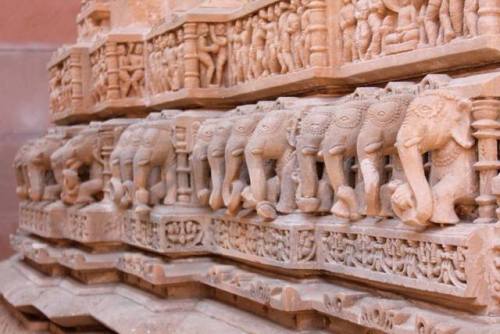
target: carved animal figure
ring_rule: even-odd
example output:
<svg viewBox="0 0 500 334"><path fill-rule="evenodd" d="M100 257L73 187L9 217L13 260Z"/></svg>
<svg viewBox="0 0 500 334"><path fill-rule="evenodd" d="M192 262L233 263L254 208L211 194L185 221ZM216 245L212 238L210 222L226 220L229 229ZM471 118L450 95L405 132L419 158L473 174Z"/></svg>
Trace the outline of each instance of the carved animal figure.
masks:
<svg viewBox="0 0 500 334"><path fill-rule="evenodd" d="M250 183L251 193L256 203L256 209L258 214L265 219L275 219L277 211L283 213L291 213L296 207L295 200L296 184L293 178L293 174L296 167L296 158L294 150L294 134L297 121L297 113L289 110L275 110L270 112L260 121L245 147L245 157L247 164L250 177ZM267 199L267 191L266 162L270 160L276 163L275 172L280 182L280 190L279 201L276 206Z"/></svg>
<svg viewBox="0 0 500 334"><path fill-rule="evenodd" d="M204 206L208 205L211 192L209 183L210 175L210 167L208 163L208 146L214 134L217 120L213 119L205 120L198 130L195 140L191 157L192 161L193 175L193 181L196 193L196 197L201 205Z"/></svg>
<svg viewBox="0 0 500 334"><path fill-rule="evenodd" d="M403 123L398 133L396 146L399 154L407 182L397 187L392 197L392 207L397 216L404 222L424 229L431 222L442 224L453 224L460 221L455 210L456 205L466 208L472 204L477 191L477 177L472 166L475 161L474 141L471 134L471 104L469 100L445 90L432 90L423 93L410 104ZM429 181L425 175L422 155L430 152L431 167Z"/></svg>
<svg viewBox="0 0 500 334"><path fill-rule="evenodd" d="M85 205L94 202L102 197L103 181L103 170L104 162L100 154L101 149L100 144L99 132L97 126L91 124L88 128L83 130L77 135L66 142L63 146L53 153L51 158L53 165L57 165L60 161L64 161L63 180L63 184L61 198L65 204L73 205L74 204Z"/></svg>
<svg viewBox="0 0 500 334"><path fill-rule="evenodd" d="M366 206L366 215L373 216L386 216L390 214L390 203L381 204L381 185L388 180L384 180L385 157L396 155L396 150L395 146L397 134L405 116L407 107L415 96L416 86L412 84L408 85L403 83L399 83L399 91L394 91L386 90L380 98L368 108L364 121L357 140L357 156L364 185L364 195ZM393 157L393 162L397 163L397 157Z"/></svg>
<svg viewBox="0 0 500 334"><path fill-rule="evenodd" d="M165 205L174 204L176 196L176 166L175 149L173 141L173 121L172 116L178 112L174 110L167 114L163 111L161 115L155 114L151 115L144 125L145 130L142 135L142 139L134 156L133 165L133 176L135 192L134 204L136 213L140 214L144 214L150 211L149 205L157 204L162 198Z"/></svg>

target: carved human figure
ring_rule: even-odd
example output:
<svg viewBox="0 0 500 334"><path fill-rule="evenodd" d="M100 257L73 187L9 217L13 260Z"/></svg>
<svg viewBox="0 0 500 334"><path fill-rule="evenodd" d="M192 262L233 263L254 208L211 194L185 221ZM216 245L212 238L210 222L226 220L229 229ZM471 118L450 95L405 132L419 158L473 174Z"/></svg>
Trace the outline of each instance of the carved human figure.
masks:
<svg viewBox="0 0 500 334"><path fill-rule="evenodd" d="M398 11L397 21L397 25L395 31L388 34L385 38L385 44L389 45L394 44L409 42L415 42L411 47L416 49L419 39L418 13L412 1L413 0L401 0L401 6Z"/></svg>
<svg viewBox="0 0 500 334"><path fill-rule="evenodd" d="M176 111L166 115L164 110L161 114L151 114L144 125L145 129L141 136L142 138L134 156L133 165L133 176L135 193L134 202L135 212L141 215L150 212L150 205L158 204L163 198L163 204L168 205L174 203L176 198L176 162L175 149L173 141L173 120L170 118L175 115Z"/></svg>
<svg viewBox="0 0 500 334"><path fill-rule="evenodd" d="M256 209L258 214L264 219L268 220L276 217L277 211L283 213L291 213L296 208L295 197L296 189L297 185L293 177L296 167L296 158L294 150L294 135L297 122L296 112L287 110L274 110L266 115L258 124L255 130L249 140L245 148L245 159L247 164L250 177L250 185L251 193L256 203ZM279 200L276 206L267 199L267 183L268 179L266 171L266 161L275 161L275 172L280 182Z"/></svg>
<svg viewBox="0 0 500 334"><path fill-rule="evenodd" d="M232 68L231 79L233 84L238 84L244 82L246 74L245 68L245 64L243 62L242 47L243 49L243 28L241 20L236 20L230 35L229 38L232 47L231 68Z"/></svg>
<svg viewBox="0 0 500 334"><path fill-rule="evenodd" d="M117 45L118 63L119 72L120 88L120 93L122 98L127 97L131 87L131 78L130 73L131 69L130 60L127 49L127 46L122 43Z"/></svg>
<svg viewBox="0 0 500 334"><path fill-rule="evenodd" d="M179 90L180 86L179 78L177 74L178 62L177 56L175 48L176 44L176 40L175 33L172 32L167 35L166 42L166 46L163 51L163 59L162 63L165 69L165 79L168 83L168 87L172 90Z"/></svg>
<svg viewBox="0 0 500 334"><path fill-rule="evenodd" d="M261 17L258 15L254 15L251 20L252 22L252 31L250 48L249 52L250 64L252 75L253 78L258 78L262 75L267 73L264 73L264 55L266 39L266 35L265 26L266 22L263 17Z"/></svg>
<svg viewBox="0 0 500 334"><path fill-rule="evenodd" d="M301 34L302 46L300 50L301 52L301 62L303 65L303 67L307 67L310 65L310 61L311 39L312 27L314 26L312 10L310 7L311 0L303 0L302 5L299 10L301 21L300 19L300 24L302 33Z"/></svg>
<svg viewBox="0 0 500 334"><path fill-rule="evenodd" d="M202 78L202 87L208 87L212 82L215 71L215 65L211 53L215 53L219 51L219 47L216 43L209 44L209 34L210 30L208 24L204 23L199 23L197 27L198 40L197 41L197 50L198 58L204 74Z"/></svg>
<svg viewBox="0 0 500 334"><path fill-rule="evenodd" d="M228 44L228 40L226 36L226 28L225 24L219 23L210 26L210 33L211 39L216 47L217 45L217 50L215 54L215 79L214 86L221 87L223 79L225 66L228 59L228 52L227 48Z"/></svg>
<svg viewBox="0 0 500 334"><path fill-rule="evenodd" d="M131 92L128 94L135 96L143 96L144 76L144 63L143 46L142 42L138 42L130 48L134 51L129 55L130 63L130 82L133 93Z"/></svg>
<svg viewBox="0 0 500 334"><path fill-rule="evenodd" d="M357 55L354 38L355 39L356 24L355 11L355 7L352 2L352 0L344 0L344 4L339 13L339 23L342 35L342 54L343 62L350 62L356 59Z"/></svg>
<svg viewBox="0 0 500 334"><path fill-rule="evenodd" d="M55 66L50 69L50 78L49 83L50 93L49 97L50 109L54 111L60 111L61 107L59 102L60 98L61 75L60 71L57 66Z"/></svg>
<svg viewBox="0 0 500 334"><path fill-rule="evenodd" d="M280 72L280 65L278 59L278 52L280 44L279 38L278 23L277 17L275 15L274 7L270 6L267 10L267 22L265 26L266 34L265 51L264 58L266 61L267 67L271 75L272 74L276 74Z"/></svg>
<svg viewBox="0 0 500 334"><path fill-rule="evenodd" d="M286 27L281 33L281 58L282 62L281 73L293 72L296 68L296 62L298 54L297 50L294 48L296 47L295 42L299 42L300 34L300 20L298 16L294 13L289 13L287 16Z"/></svg>
<svg viewBox="0 0 500 334"><path fill-rule="evenodd" d="M367 0L359 0L355 7L355 16L357 21L355 33L355 39L356 55L355 59L364 60L367 58L367 52L371 42L372 38L372 34L370 26L368 22L369 9Z"/></svg>
<svg viewBox="0 0 500 334"><path fill-rule="evenodd" d="M427 227L430 222L441 224L454 224L460 222L455 207L462 207L461 212L470 212L473 205L477 190L477 176L473 167L475 160L474 140L471 134L471 101L451 92L442 89L428 91L421 94L410 104L403 123L398 133L396 145L407 181L396 188L392 196L392 206L395 213L403 222L421 228ZM428 181L424 171L423 154L430 152L431 169Z"/></svg>
<svg viewBox="0 0 500 334"><path fill-rule="evenodd" d="M477 25L478 17L478 13L479 7L478 0L464 0L464 26L468 37L474 37L478 35Z"/></svg>
<svg viewBox="0 0 500 334"><path fill-rule="evenodd" d="M385 189L381 190L381 186L390 180L384 179L385 159L386 156L391 156L393 165L398 163L395 146L397 134L405 116L406 112L408 106L415 96L411 89L417 87L410 85L407 92L387 91L375 102L369 107L360 130L357 142L357 156L364 185L364 195L366 206L366 215L371 216L387 216L391 214L390 209L390 203L382 203L381 197L386 200L387 196L380 196ZM392 182L396 182L395 176L396 172L394 170Z"/></svg>
<svg viewBox="0 0 500 334"><path fill-rule="evenodd" d="M384 17L387 11L385 6L382 0L368 0L368 14L367 21L370 28L371 34L371 40L367 52L370 58L374 57L380 54L381 50L381 40L382 42L381 33L381 29Z"/></svg>

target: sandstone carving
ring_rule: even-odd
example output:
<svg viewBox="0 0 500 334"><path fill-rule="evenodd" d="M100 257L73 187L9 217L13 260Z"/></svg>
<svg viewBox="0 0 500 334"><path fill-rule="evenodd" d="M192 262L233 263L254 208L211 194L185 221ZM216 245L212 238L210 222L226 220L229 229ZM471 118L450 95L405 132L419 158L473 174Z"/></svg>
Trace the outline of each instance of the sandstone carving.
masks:
<svg viewBox="0 0 500 334"><path fill-rule="evenodd" d="M58 49L49 63L49 104L54 124L46 133L20 147L13 164L19 201L19 229L9 239L18 255L0 264L0 301L30 328L60 332L166 333L225 332L279 333L303 332L334 333L500 333L500 168L499 157L500 73L495 67L499 60L500 9L496 0L341 0L172 1L152 0L85 0L78 18L78 43Z"/></svg>

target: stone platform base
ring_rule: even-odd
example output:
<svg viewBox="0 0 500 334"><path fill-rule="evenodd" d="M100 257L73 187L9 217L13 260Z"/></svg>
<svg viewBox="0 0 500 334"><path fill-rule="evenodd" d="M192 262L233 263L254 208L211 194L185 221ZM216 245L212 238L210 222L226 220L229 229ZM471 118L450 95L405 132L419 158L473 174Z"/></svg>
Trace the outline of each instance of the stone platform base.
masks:
<svg viewBox="0 0 500 334"><path fill-rule="evenodd" d="M446 309L419 299L403 298L399 295L345 280L311 275L304 278L292 277L269 272L228 259L210 256L201 256L182 259L169 259L146 252L121 250L102 253L90 252L82 248L56 247L39 238L18 234L12 242L20 255L0 264L0 294L4 301L24 317L30 319L42 319L62 328L95 328L121 333L286 333L294 332L335 333L500 333L498 318L458 310L459 306L450 302Z"/></svg>

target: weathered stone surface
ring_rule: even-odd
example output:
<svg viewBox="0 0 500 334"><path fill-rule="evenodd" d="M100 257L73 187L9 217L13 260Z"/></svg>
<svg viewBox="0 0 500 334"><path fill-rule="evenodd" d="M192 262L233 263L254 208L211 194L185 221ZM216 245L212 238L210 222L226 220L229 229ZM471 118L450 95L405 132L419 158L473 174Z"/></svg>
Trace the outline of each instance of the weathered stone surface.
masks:
<svg viewBox="0 0 500 334"><path fill-rule="evenodd" d="M51 103L55 122L63 124L100 118L87 124L55 126L45 136L22 147L14 162L20 202L20 230L10 239L18 255L0 266L0 294L18 317L43 317L48 328L111 329L120 333L179 332L287 332L308 331L352 333L490 333L500 331L499 147L500 73L491 68L498 62L497 3L447 0L418 3L382 1L256 1L244 4L237 1L192 3L186 7L159 1L85 1L78 19L80 34L78 43L57 53L51 63ZM254 318L237 309L249 311L261 318ZM214 109L186 109L197 105ZM456 70L466 66L478 69Z"/></svg>

